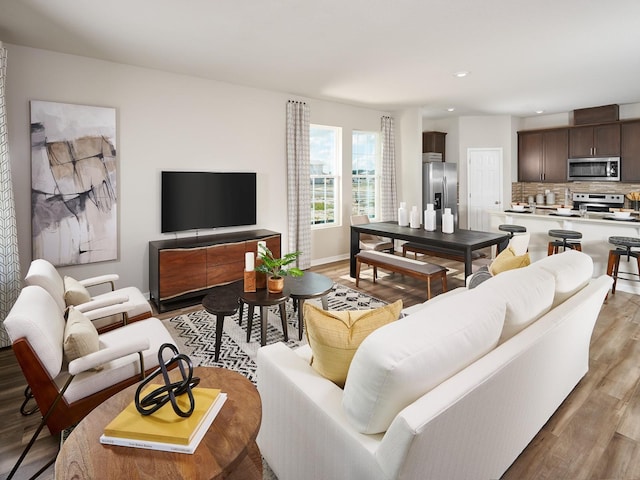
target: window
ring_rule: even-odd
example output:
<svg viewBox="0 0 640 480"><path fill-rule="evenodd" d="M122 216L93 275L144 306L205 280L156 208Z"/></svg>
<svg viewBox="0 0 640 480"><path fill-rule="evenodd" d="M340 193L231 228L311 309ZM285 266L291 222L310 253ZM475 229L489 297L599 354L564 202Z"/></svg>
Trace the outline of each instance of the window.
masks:
<svg viewBox="0 0 640 480"><path fill-rule="evenodd" d="M365 214L370 218L376 218L377 212L379 189L379 173L380 144L378 132L357 131L353 131L352 138L352 214L357 215Z"/></svg>
<svg viewBox="0 0 640 480"><path fill-rule="evenodd" d="M339 175L341 160L341 127L336 127L316 125L311 124L310 129L310 169L311 191L311 226L339 225L339 200L338 195L340 183Z"/></svg>

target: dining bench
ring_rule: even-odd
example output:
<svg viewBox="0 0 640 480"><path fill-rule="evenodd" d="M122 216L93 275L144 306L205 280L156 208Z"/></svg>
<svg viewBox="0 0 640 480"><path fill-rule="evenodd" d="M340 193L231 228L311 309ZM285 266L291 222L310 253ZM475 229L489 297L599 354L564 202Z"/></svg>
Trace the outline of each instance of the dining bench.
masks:
<svg viewBox="0 0 640 480"><path fill-rule="evenodd" d="M431 279L435 277L441 279L442 289L443 293L447 291L447 280L446 278L447 268L436 264L423 262L405 257L401 257L393 254L375 251L361 251L356 256L356 287L359 287L361 266L363 263L373 267L373 283L377 278L377 268L382 268L389 271L398 273L427 281L427 300L431 298Z"/></svg>

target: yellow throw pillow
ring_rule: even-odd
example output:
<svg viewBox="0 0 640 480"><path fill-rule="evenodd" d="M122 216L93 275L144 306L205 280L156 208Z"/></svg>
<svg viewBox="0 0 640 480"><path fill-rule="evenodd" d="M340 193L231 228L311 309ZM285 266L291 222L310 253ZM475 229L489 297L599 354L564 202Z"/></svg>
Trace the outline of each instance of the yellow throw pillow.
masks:
<svg viewBox="0 0 640 480"><path fill-rule="evenodd" d="M350 364L357 349L364 339L372 332L380 327L398 319L402 309L402 299L391 304L370 310L334 311L326 311L312 304L305 303L303 314L307 339L312 351L311 365L320 374L343 389L345 383Z"/></svg>
<svg viewBox="0 0 640 480"><path fill-rule="evenodd" d="M99 336L95 327L89 319L81 312L69 306L67 313L67 317L64 334L64 343L63 348L65 359L69 362L99 350Z"/></svg>
<svg viewBox="0 0 640 480"><path fill-rule="evenodd" d="M76 280L73 278L65 275L64 280L65 295L64 293L65 304L68 306L74 305L79 305L83 303L89 302L91 300L91 296L87 289Z"/></svg>
<svg viewBox="0 0 640 480"><path fill-rule="evenodd" d="M523 255L516 256L512 247L508 247L501 252L493 261L489 267L491 274L495 276L499 273L509 270L524 267L530 265L530 258L528 252Z"/></svg>

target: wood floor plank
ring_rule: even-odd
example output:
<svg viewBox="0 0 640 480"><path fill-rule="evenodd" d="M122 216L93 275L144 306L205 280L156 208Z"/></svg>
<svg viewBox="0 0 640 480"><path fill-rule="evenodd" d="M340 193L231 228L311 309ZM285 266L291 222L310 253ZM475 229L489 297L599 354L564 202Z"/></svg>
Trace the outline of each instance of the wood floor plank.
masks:
<svg viewBox="0 0 640 480"><path fill-rule="evenodd" d="M601 480L640 479L640 446L638 442L628 438L623 435L616 433L611 440L592 473L589 480Z"/></svg>

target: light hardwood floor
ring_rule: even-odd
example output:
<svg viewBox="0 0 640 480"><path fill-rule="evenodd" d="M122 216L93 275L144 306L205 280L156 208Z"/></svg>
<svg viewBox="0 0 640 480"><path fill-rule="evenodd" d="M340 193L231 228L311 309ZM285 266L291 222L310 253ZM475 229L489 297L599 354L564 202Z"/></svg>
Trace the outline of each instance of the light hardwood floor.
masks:
<svg viewBox="0 0 640 480"><path fill-rule="evenodd" d="M503 480L539 479L544 480L568 479L575 480L640 480L640 297L618 291L614 296L609 295L596 324L591 343L590 370L567 399L504 475ZM24 379L10 349L2 349L0 353L0 473L0 479L4 478L40 420L34 417L22 417L18 411L25 385ZM359 288L382 300L391 301L401 298L407 307L425 300L426 290L424 282L395 274L383 275L376 284L372 284L370 271L365 271ZM56 453L58 440L50 437L45 429L16 478L27 478ZM355 282L348 275L348 262L344 261L316 267L311 270L324 274L345 285L355 288ZM439 259L432 259L436 262L461 271L462 264ZM449 290L462 285L462 281L454 275L448 276ZM51 466L40 478L48 480L54 478ZM180 313L174 311L159 315L162 319ZM439 284L435 281L435 291L440 292Z"/></svg>

